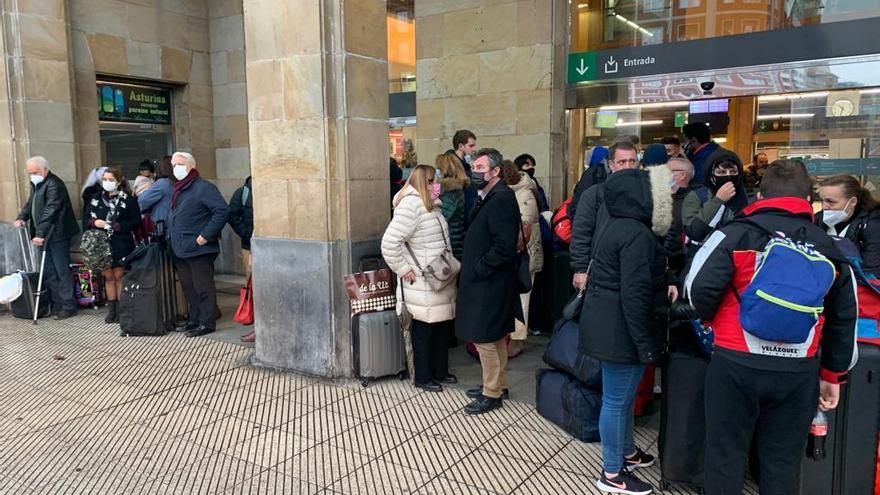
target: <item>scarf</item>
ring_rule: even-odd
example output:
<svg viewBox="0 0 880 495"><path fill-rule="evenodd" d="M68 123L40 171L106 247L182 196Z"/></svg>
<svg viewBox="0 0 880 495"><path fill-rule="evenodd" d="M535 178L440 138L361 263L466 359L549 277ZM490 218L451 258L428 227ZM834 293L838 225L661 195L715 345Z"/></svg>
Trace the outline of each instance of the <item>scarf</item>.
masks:
<svg viewBox="0 0 880 495"><path fill-rule="evenodd" d="M192 169L186 177L182 180L178 181L173 185L172 204L172 209L176 209L179 195L184 188L185 188L199 177L199 173L197 169Z"/></svg>

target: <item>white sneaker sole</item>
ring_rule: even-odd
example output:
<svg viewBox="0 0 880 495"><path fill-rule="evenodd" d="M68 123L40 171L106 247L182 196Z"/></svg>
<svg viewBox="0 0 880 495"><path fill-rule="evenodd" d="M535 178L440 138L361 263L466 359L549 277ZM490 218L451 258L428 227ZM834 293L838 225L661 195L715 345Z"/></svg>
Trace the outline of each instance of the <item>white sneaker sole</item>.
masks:
<svg viewBox="0 0 880 495"><path fill-rule="evenodd" d="M653 493L653 489L649 489L644 491L636 491L618 488L612 485L607 485L603 483L601 479L597 479L596 484L597 488L605 493L613 493L631 495L649 495Z"/></svg>
<svg viewBox="0 0 880 495"><path fill-rule="evenodd" d="M631 470L650 467L654 465L656 461L657 460L653 460L648 463L632 464L630 464L625 461L625 468L629 470Z"/></svg>

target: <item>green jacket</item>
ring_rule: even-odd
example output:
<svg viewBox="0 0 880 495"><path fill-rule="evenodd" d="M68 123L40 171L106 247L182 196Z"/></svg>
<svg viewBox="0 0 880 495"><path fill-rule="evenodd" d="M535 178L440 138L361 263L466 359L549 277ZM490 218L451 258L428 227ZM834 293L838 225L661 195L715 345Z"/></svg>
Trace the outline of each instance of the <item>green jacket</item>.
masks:
<svg viewBox="0 0 880 495"><path fill-rule="evenodd" d="M690 192L683 201L681 213L684 230L690 242L687 247L688 258L692 257L698 249L700 244L706 240L716 228L724 224L723 219L728 216L729 211L725 208L724 212L719 213L724 204L720 199L716 198L708 188L701 187ZM704 204L701 198L701 193L707 198Z"/></svg>
<svg viewBox="0 0 880 495"><path fill-rule="evenodd" d="M465 228L465 204L464 191L465 181L452 178L443 178L441 181L441 211L449 226L448 236L453 255L457 260L462 261Z"/></svg>

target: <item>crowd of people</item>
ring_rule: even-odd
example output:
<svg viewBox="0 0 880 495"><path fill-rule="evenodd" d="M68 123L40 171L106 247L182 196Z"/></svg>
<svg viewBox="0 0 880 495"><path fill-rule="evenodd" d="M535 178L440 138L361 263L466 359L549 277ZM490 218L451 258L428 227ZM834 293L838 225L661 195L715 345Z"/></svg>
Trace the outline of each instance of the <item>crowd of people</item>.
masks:
<svg viewBox="0 0 880 495"><path fill-rule="evenodd" d="M44 157L36 156L27 160L26 167L32 184L31 193L15 221L16 228L28 228L34 245L44 248L48 262L43 272L43 280L48 288L55 319L62 320L75 315L77 311L71 273L71 241L82 232L82 250L105 248L108 260L100 268L108 307L105 322L109 324L119 323L118 302L122 293L125 257L132 253L139 242L160 242L170 251L180 288L188 304L180 310L184 317L175 328L190 337L201 336L215 331L218 311L214 278L214 262L220 250L219 241L221 230L228 223L240 238L245 269L250 273L250 239L253 233L253 210L250 177L233 195L229 206L214 183L200 177L195 158L187 152L178 152L154 162L145 159L138 167L138 176L131 181L126 180L119 168L101 166L91 171L82 188L81 226L77 224L73 206L63 181L50 171L50 165ZM256 336L251 332L241 338L246 342L254 342Z"/></svg>
<svg viewBox="0 0 880 495"><path fill-rule="evenodd" d="M596 486L608 493L647 494L654 489L635 474L635 469L652 465L655 459L633 443L633 409L636 390L649 364L657 363L665 351L670 320L690 319L715 336L706 384L705 492L716 494L741 494L751 442L757 442L761 493L797 493L803 450L813 415L837 407L840 385L855 362L856 297L853 272L837 243L843 237L857 247L864 271L875 275L880 268L880 216L869 191L853 176L835 176L820 181L817 191L802 162L787 160L768 161L766 153L758 153L746 168L736 154L713 141L708 125L694 122L683 127L683 136L671 136L643 147L635 136L620 136L609 148L598 146L586 151L585 167L566 212L571 225L570 253L573 288L584 293L580 319L579 352L599 360L602 373L602 405L599 423L604 465ZM550 208L534 174L535 159L525 154L510 163L496 149L477 149L475 134L464 129L454 134L452 149L436 158L435 168L419 164L393 197L393 218L383 239L382 254L400 279L399 298L414 316L415 387L437 392L456 379L448 369L449 334L476 346L483 372L481 385L468 390L467 414L481 414L500 407L508 396L506 362L521 352L529 321L529 282L542 267L540 214ZM457 284L432 291L423 269L449 246L461 265ZM782 294L770 295L759 286L794 276L813 287L816 309L804 312ZM831 268L832 279L814 281L790 268L820 260ZM771 246L785 246L798 255L779 263L785 251ZM525 252L532 261L525 271L520 265ZM814 215L812 202L822 202L822 211Z"/></svg>

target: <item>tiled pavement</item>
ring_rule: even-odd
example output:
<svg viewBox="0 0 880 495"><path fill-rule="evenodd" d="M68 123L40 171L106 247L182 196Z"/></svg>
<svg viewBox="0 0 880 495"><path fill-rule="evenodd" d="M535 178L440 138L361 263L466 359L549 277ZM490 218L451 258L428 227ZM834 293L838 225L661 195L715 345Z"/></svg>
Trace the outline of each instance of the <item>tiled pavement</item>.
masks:
<svg viewBox="0 0 880 495"><path fill-rule="evenodd" d="M0 493L68 494L81 493L135 494L180 493L262 494L267 493L421 494L504 493L566 494L595 493L594 477L600 466L600 445L579 443L538 416L530 404L508 401L500 411L471 419L460 412L467 399L459 389L436 394L421 392L398 380L378 382L364 389L355 381L328 381L249 366L252 349L209 338L188 339L177 333L157 338L122 338L93 311L66 321L41 320L38 326L0 315ZM638 428L636 441L656 454L656 430ZM643 476L657 487L659 472L656 467L645 471ZM690 493L671 489L665 493Z"/></svg>

